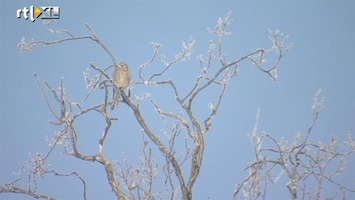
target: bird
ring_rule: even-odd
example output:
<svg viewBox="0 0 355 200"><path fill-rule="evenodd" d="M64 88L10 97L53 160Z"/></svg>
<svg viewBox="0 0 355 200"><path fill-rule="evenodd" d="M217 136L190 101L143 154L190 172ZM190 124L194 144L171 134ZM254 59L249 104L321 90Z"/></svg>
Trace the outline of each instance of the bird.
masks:
<svg viewBox="0 0 355 200"><path fill-rule="evenodd" d="M115 85L113 87L113 101L111 105L111 108L112 110L118 106L120 95L120 91L122 91L128 87L131 81L131 74L129 68L129 66L125 63L120 63L119 65L115 64L115 69L112 76L113 81Z"/></svg>

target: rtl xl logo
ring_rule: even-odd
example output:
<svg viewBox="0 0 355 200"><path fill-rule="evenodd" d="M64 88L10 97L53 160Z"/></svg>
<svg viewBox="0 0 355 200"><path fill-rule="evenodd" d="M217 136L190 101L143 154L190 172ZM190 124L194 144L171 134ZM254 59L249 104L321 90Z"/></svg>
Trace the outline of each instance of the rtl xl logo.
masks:
<svg viewBox="0 0 355 200"><path fill-rule="evenodd" d="M30 19L33 23L34 22L36 18L47 19L59 19L60 15L60 8L57 6L44 6L36 7L32 5L29 8L25 7L22 9L18 9L16 13L17 18L21 18L21 13L26 20Z"/></svg>

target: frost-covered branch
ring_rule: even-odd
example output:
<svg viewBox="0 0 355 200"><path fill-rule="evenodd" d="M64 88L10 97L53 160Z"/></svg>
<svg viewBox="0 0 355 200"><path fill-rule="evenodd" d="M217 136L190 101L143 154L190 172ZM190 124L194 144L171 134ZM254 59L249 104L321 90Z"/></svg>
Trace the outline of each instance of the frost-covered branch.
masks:
<svg viewBox="0 0 355 200"><path fill-rule="evenodd" d="M279 183L282 176L286 176L288 181L285 186L289 192L292 199L326 199L324 191L327 187L338 188L333 191L335 195L328 198L345 198L347 192L355 192L355 185L347 185L341 182L338 177L344 175L346 168L346 162L355 152L354 144L351 133L347 133L347 139L344 143L339 142L338 137L332 135L329 142L325 143L321 142L316 143L310 140L310 135L318 119L319 113L324 106L323 98L319 98L321 90L318 90L315 94L314 103L312 107L313 111L313 120L306 133L302 138L302 132L299 132L294 136L292 144L284 139L279 140L267 133L258 134L258 126L260 118L260 111L258 111L256 123L253 131L250 137L251 141L254 146L254 152L255 158L245 169L249 170L249 176L236 186L234 199L257 199L260 197L267 199L267 191L271 184ZM270 140L273 147L266 147L265 140ZM337 164L337 167L332 167Z"/></svg>

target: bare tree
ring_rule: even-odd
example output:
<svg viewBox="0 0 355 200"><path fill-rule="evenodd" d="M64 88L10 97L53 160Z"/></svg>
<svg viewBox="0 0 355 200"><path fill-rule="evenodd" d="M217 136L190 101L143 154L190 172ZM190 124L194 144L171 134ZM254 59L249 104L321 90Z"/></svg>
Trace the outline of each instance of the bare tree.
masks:
<svg viewBox="0 0 355 200"><path fill-rule="evenodd" d="M20 49L25 52L30 52L38 45L48 46L78 40L89 40L95 42L105 51L112 61L110 66L103 67L93 61L89 63L89 69L83 73L87 85L88 93L83 101L72 101L66 91L71 89L66 87L62 77L58 90L47 81L42 82L36 73L35 77L46 103L54 118L51 123L61 128L54 137L47 139L50 147L47 153L31 155L18 172L19 178L0 187L0 193L20 193L43 199L56 199L48 194L42 194L37 180L47 174L52 174L56 176L75 176L82 182L83 189L82 193L83 199L87 199L87 184L85 179L78 170L67 173L59 172L48 165L47 159L52 153L55 148L62 148L66 155L85 161L96 163L103 166L107 177L107 181L118 199L183 199L188 200L193 198L193 188L200 172L205 150L205 137L212 127L214 119L218 112L227 88L231 80L239 75L239 68L246 62L251 62L257 69L268 76L271 81L276 81L280 62L292 46L287 44L289 36L285 36L279 31L269 31L270 35L271 47L258 49L237 59L227 59L224 53L223 45L225 37L232 34L227 30L232 21L230 12L223 18L218 18L216 27L208 29L210 33L216 36L217 40L210 40L207 55L197 55L197 62L189 67L198 67L200 71L190 88L180 88L177 82L182 80L172 80L165 77L168 71L173 70L181 63L190 61L196 40L192 37L182 44L182 51L176 54L174 60L169 60L159 52L162 45L157 42L151 42L153 54L149 60L139 66L137 79L134 78L127 90L116 85L109 71L118 67L120 63L90 25L85 25L91 35L85 36L76 36L68 30L55 30L52 26L53 21L48 21L46 25L49 31L56 34L64 34L64 38L53 41L27 41L24 37L19 44ZM307 138L318 116L318 107L316 112L314 120L305 139L301 143L299 136L294 143L289 145L283 141L278 141L270 135L266 134L259 136L257 132L257 124L251 136L252 141L255 147L255 160L247 165L251 173L242 183L237 186L234 197L238 198L242 190L244 199L255 199L266 196L267 185L275 181L270 175L277 165L288 175L290 182L287 186L293 199L299 199L300 195L311 197L308 188L300 183L307 177L321 175L320 186L323 180L332 181L344 191L354 191L332 180L332 175L326 176L321 171L317 171L320 162L327 164L332 157L346 156L354 151L354 142L350 141L353 146L350 150L342 154L329 150L323 145L310 143ZM110 160L105 153L107 136L112 132L113 123L120 123L119 119L112 117L110 110L113 105L111 88L119 91L121 103L129 107L135 120L139 124L141 137L139 162L135 164L130 164L126 155L119 161ZM96 154L87 154L79 149L79 138L83 136L76 125L77 121L93 112L98 113L106 123L97 144L98 150ZM150 103L165 125L160 132L152 129L149 123L147 115L141 110L141 103L149 101L150 95L150 87L168 87L175 101L170 105L178 109L159 104L159 99L151 99ZM207 115L201 116L195 107L199 99L205 92L217 88L218 92L206 107ZM88 106L85 101L99 91L105 91L101 102L93 106ZM156 163L152 150L158 150L165 161L163 165ZM140 97L135 94L133 86L143 86L147 92ZM263 138L269 139L275 143L276 148L263 148ZM263 156L263 152L273 152L279 157L274 159ZM313 155L309 148L319 149L318 155ZM267 62L268 56L273 56L275 60ZM161 185L157 181L159 176L163 179ZM27 187L21 186L23 181L27 182ZM58 104L60 109L56 110L54 104ZM46 94L48 89L52 95ZM131 71L136 70L130 66ZM54 97L54 103L50 96Z"/></svg>
<svg viewBox="0 0 355 200"><path fill-rule="evenodd" d="M285 186L288 190L293 200L302 199L347 199L347 193L351 192L355 192L355 187L344 184L337 177L345 173L346 169L346 162L354 152L355 148L355 141L350 132L347 135L347 139L343 142L339 142L337 136L332 135L329 142L325 143L321 142L316 143L310 140L310 135L315 125L321 110L324 106L324 99L320 97L321 89L315 93L314 102L312 106L313 112L313 119L306 133L302 138L303 133L299 132L295 135L291 144L285 139L278 140L269 133L263 132L260 136L258 133L258 126L260 118L260 110L258 110L255 125L250 138L253 145L255 158L245 169L249 170L249 176L236 186L235 199L267 199L268 188L275 183L284 184L280 180L282 176L286 176L286 181ZM326 195L324 191L332 187L330 196ZM266 140L271 141L272 146L264 144Z"/></svg>

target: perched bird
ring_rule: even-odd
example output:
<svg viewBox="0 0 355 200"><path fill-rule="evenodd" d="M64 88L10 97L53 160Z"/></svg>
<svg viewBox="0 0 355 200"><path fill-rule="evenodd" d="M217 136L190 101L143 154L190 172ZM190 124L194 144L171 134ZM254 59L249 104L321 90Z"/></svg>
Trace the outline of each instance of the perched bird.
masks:
<svg viewBox="0 0 355 200"><path fill-rule="evenodd" d="M113 80L115 85L113 88L113 101L111 105L111 109L114 109L118 105L120 97L120 93L121 89L122 91L127 88L131 81L131 73L130 73L128 65L125 63L121 63L117 65L116 64L115 69L113 75Z"/></svg>

